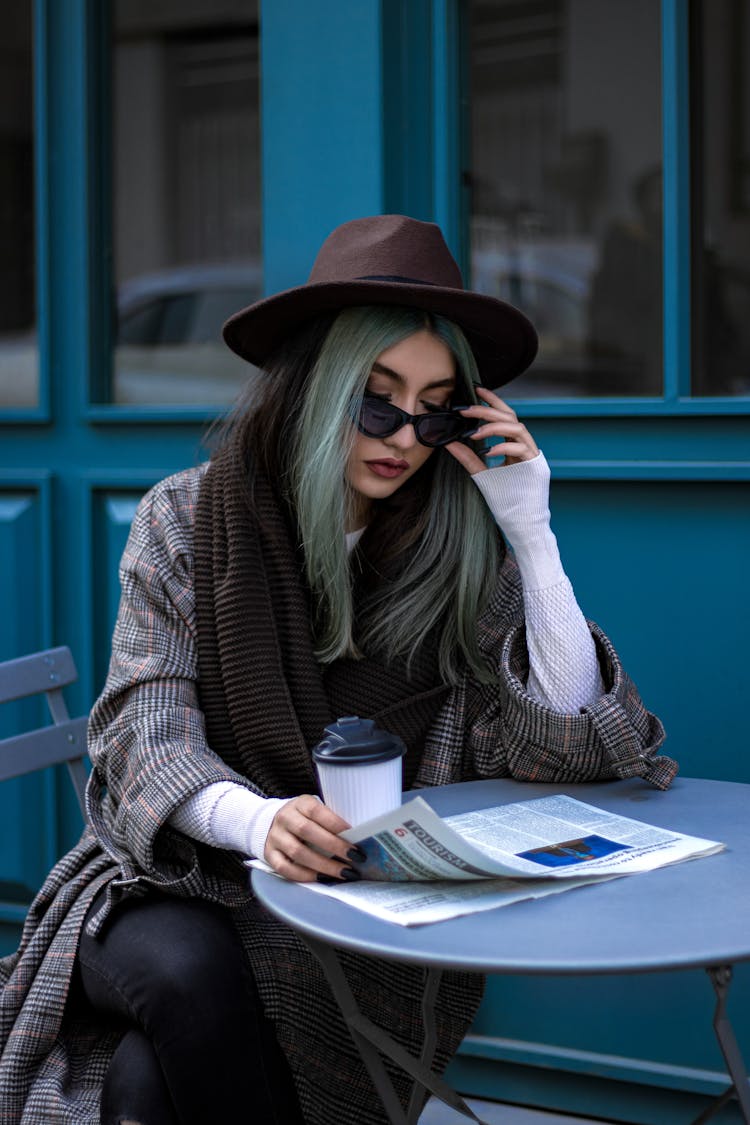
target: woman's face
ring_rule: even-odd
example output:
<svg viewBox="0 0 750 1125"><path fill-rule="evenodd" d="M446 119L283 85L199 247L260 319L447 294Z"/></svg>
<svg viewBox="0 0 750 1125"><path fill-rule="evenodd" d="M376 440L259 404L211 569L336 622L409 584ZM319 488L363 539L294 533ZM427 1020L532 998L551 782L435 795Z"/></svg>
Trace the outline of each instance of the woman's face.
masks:
<svg viewBox="0 0 750 1125"><path fill-rule="evenodd" d="M434 408L446 409L450 404L456 381L454 358L447 346L426 330L421 330L382 352L374 363L366 385L366 393L381 397L412 415L425 413ZM345 474L358 502L349 530L356 530L367 522L372 501L389 497L422 466L435 450L417 442L413 424L406 424L389 437L377 438L367 436L357 431Z"/></svg>

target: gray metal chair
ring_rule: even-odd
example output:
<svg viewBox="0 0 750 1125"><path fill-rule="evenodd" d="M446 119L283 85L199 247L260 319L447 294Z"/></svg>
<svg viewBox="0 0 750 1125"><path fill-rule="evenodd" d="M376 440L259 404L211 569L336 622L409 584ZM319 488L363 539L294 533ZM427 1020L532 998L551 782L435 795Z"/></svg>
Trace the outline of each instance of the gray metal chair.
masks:
<svg viewBox="0 0 750 1125"><path fill-rule="evenodd" d="M46 697L53 724L0 740L0 781L16 777L56 764L66 764L84 817L85 813L84 794L87 778L85 765L87 716L70 719L62 689L77 680L77 671L69 647L59 647L0 663L0 704L42 694Z"/></svg>

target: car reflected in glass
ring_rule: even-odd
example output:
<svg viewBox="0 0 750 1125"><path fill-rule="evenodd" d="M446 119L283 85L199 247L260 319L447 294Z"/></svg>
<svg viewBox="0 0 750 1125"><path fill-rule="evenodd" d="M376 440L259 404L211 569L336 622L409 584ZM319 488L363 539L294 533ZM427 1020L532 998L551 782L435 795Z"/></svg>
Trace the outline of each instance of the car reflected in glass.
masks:
<svg viewBox="0 0 750 1125"><path fill-rule="evenodd" d="M262 269L256 262L177 267L125 281L118 291L115 342L113 353L111 392L106 401L123 405L225 405L232 402L248 378L258 370L229 351L220 334L223 323L233 313L262 296ZM38 365L36 333L0 337L0 408L31 408L38 404Z"/></svg>
<svg viewBox="0 0 750 1125"><path fill-rule="evenodd" d="M113 402L121 404L200 404L223 405L232 402L248 377L257 370L230 351L221 338L221 326L232 313L260 298L262 294L262 270L257 263L232 263L175 268L136 278L122 284L118 296L118 327L113 359Z"/></svg>

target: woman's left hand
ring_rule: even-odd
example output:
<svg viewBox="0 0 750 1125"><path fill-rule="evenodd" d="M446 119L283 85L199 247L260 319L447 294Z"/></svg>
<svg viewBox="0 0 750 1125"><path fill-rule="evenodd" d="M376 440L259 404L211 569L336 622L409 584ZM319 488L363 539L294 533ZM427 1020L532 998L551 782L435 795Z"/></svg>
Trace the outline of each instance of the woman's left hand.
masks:
<svg viewBox="0 0 750 1125"><path fill-rule="evenodd" d="M496 437L503 439L489 448L483 457L505 457L504 466L535 458L540 453L532 436L524 424L520 422L510 406L494 393L482 387L477 387L477 395L487 404L476 404L460 412L462 417L482 423L477 431L468 440L478 442ZM462 442L452 442L445 447L463 466L472 476L488 467L481 457Z"/></svg>

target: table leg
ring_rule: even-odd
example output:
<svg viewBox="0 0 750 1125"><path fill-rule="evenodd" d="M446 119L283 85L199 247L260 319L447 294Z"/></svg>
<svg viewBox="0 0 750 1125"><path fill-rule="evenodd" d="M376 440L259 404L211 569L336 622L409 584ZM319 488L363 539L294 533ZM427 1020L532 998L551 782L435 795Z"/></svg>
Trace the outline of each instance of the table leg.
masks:
<svg viewBox="0 0 750 1125"><path fill-rule="evenodd" d="M420 1059L415 1058L385 1032L361 1013L342 968L334 948L306 935L299 935L320 963L364 1064L382 1101L392 1125L412 1125L412 1110L423 1090L428 1091L461 1114L480 1125L486 1125L453 1089L423 1061L428 1050L431 1057L435 1047L426 1041L433 1039L432 1014L430 1010L425 1045ZM404 1111L380 1056L379 1052L389 1057L421 1087L417 1096L412 1092L408 1116ZM426 992L437 993L437 982L427 979ZM433 993L431 1006L435 1006Z"/></svg>
<svg viewBox="0 0 750 1125"><path fill-rule="evenodd" d="M437 1040L437 1031L435 1017L435 1004L442 976L442 970L434 969L427 969L421 1008L424 1037L420 1060L425 1067L431 1069ZM413 1086L407 1113L408 1125L417 1125L424 1088L421 1083L415 1080Z"/></svg>
<svg viewBox="0 0 750 1125"><path fill-rule="evenodd" d="M706 969L713 986L717 999L713 1022L716 1036L727 1066L733 1085L731 1089L736 1095L745 1124L750 1125L750 1087L747 1070L744 1064L726 1009L727 999L732 978L732 966L713 966ZM705 1121L728 1099L725 1094L716 1105L697 1120Z"/></svg>
<svg viewBox="0 0 750 1125"><path fill-rule="evenodd" d="M693 1121L689 1125L704 1125L727 1104L733 1099L734 1093L734 1087L732 1084L723 1094L716 1098L714 1102Z"/></svg>

